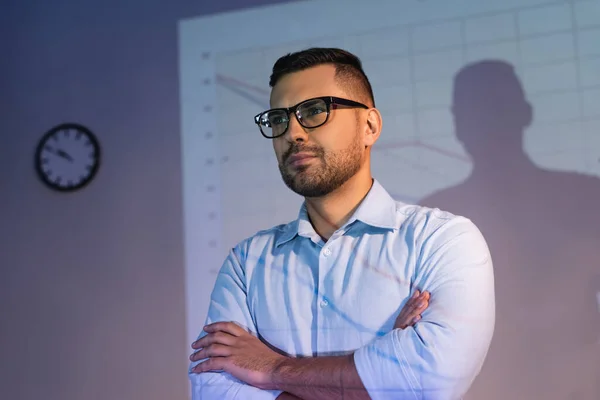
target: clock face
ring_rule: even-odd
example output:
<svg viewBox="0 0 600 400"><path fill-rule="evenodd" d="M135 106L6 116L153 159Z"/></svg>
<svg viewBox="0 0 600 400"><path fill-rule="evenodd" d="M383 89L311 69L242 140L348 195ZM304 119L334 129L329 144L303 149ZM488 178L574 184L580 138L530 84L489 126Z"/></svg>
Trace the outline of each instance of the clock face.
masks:
<svg viewBox="0 0 600 400"><path fill-rule="evenodd" d="M98 169L100 162L100 147L98 141L90 130L78 124L63 124L53 128L44 135L38 145L35 157L36 170L42 181L55 190L64 191L72 191L82 188L92 180Z"/></svg>

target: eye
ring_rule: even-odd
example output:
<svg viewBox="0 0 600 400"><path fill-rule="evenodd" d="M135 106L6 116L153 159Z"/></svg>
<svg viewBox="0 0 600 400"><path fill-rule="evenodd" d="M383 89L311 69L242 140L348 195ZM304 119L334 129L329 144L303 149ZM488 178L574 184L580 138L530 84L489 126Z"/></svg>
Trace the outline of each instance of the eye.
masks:
<svg viewBox="0 0 600 400"><path fill-rule="evenodd" d="M319 101L311 101L306 103L302 105L298 111L303 119L310 119L321 118L320 116L327 113L327 105L323 101L317 100Z"/></svg>
<svg viewBox="0 0 600 400"><path fill-rule="evenodd" d="M287 118L283 116L274 116L269 119L271 125L273 126L287 123Z"/></svg>
<svg viewBox="0 0 600 400"><path fill-rule="evenodd" d="M306 110L306 116L311 116L318 115L326 111L321 108L323 107L313 106Z"/></svg>

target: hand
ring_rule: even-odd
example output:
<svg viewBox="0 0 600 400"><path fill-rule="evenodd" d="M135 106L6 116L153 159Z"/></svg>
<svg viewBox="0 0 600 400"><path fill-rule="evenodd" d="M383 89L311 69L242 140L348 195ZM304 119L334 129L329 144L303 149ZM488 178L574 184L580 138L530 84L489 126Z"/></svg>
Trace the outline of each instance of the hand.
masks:
<svg viewBox="0 0 600 400"><path fill-rule="evenodd" d="M272 373L287 357L274 351L259 339L238 325L232 322L218 322L205 326L204 331L209 333L192 344L192 348L199 350L190 356L190 361L197 361L209 358L193 368L191 372L198 373L213 371L225 371L248 384L261 389L275 389L272 380Z"/></svg>
<svg viewBox="0 0 600 400"><path fill-rule="evenodd" d="M421 318L421 313L428 307L430 296L429 292L425 291L421 294L419 290L416 290L411 297L403 307L395 322L394 329L405 329L406 327L415 325Z"/></svg>

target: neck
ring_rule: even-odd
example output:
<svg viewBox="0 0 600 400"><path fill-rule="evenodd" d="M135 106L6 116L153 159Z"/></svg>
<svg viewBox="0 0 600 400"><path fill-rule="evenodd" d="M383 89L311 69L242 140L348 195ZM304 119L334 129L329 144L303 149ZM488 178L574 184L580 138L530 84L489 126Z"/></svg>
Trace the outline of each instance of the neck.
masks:
<svg viewBox="0 0 600 400"><path fill-rule="evenodd" d="M335 231L345 224L367 194L372 186L373 182L369 169L358 173L339 188L325 196L318 198L306 198L307 213L315 230L324 240L328 240Z"/></svg>

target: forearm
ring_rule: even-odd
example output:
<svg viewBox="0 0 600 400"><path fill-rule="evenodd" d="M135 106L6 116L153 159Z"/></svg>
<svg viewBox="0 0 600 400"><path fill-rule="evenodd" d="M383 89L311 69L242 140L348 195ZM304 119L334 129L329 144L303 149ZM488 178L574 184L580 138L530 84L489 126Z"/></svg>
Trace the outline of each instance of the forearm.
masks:
<svg viewBox="0 0 600 400"><path fill-rule="evenodd" d="M328 400L338 399L353 400L371 399L361 380L354 364L353 354L345 356L336 356L301 358L291 358L282 363L275 372L273 378L276 388L294 395L301 399Z"/></svg>

